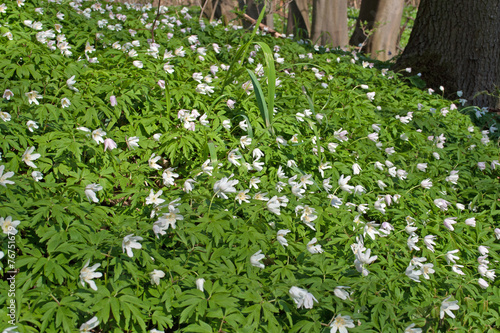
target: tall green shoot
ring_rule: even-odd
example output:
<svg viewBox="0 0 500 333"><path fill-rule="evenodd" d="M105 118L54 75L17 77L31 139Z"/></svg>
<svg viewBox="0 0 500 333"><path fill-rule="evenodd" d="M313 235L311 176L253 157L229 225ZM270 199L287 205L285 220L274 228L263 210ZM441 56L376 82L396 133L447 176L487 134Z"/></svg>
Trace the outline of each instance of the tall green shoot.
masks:
<svg viewBox="0 0 500 333"><path fill-rule="evenodd" d="M239 48L228 70L224 81L222 87L221 94L223 94L225 87L232 81L233 77L233 73L237 65L240 60L244 59L246 53L255 36L260 24L264 17L266 11L266 7L265 5L256 22L253 30L250 37L250 40Z"/></svg>

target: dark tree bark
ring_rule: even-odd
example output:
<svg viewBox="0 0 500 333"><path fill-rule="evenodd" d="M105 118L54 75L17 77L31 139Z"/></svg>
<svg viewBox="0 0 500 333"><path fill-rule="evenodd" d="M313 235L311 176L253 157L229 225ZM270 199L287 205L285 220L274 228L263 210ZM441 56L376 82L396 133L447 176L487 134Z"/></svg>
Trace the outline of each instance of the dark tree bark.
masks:
<svg viewBox="0 0 500 333"><path fill-rule="evenodd" d="M421 72L423 78L429 86L435 89L441 85L445 86L445 92L456 98L456 91L462 90L465 98L471 100L473 104L483 107L498 107L498 88L500 84L500 4L498 0L456 0L452 1L430 0L421 0L414 26L407 46L402 55L398 60L395 67L396 70L408 67L412 68L414 72ZM495 92L497 96L487 96Z"/></svg>
<svg viewBox="0 0 500 333"><path fill-rule="evenodd" d="M404 6L404 0L364 0L361 4L360 13L356 23L356 28L350 40L350 45L356 46L363 44L362 52L369 54L372 57L384 61L388 60L396 54L401 22ZM375 28L373 33L367 38L366 34ZM363 25L364 22L368 22L366 26Z"/></svg>
<svg viewBox="0 0 500 333"><path fill-rule="evenodd" d="M347 0L314 0L313 7L312 42L322 45L329 45L333 47L342 47L348 45L347 20Z"/></svg>
<svg viewBox="0 0 500 333"><path fill-rule="evenodd" d="M245 13L251 17L251 18L258 19L259 16L263 9L264 5L264 3L260 1L258 2L255 0L238 0L240 10L242 10L246 7ZM243 25L246 29L252 26L252 24L244 20ZM261 23L266 24L266 18L265 15Z"/></svg>
<svg viewBox="0 0 500 333"><path fill-rule="evenodd" d="M308 39L311 30L310 26L308 4L307 0L294 0L289 4L288 13L287 27L286 34L293 34L297 37L301 39Z"/></svg>

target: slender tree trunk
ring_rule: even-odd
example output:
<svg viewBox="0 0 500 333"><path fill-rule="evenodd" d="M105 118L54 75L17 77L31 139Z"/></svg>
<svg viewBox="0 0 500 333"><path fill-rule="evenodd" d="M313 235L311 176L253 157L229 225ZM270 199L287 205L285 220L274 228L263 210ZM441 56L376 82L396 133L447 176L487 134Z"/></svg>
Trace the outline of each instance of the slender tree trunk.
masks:
<svg viewBox="0 0 500 333"><path fill-rule="evenodd" d="M396 55L401 22L404 6L404 0L363 0L361 7L359 16L356 22L356 28L350 40L350 45L357 46L361 44L363 47L361 51L371 55L371 57L384 61L389 59ZM363 22L367 22L366 27Z"/></svg>
<svg viewBox="0 0 500 333"><path fill-rule="evenodd" d="M395 67L396 71L410 66L414 72L422 72L422 79L426 81L428 85L436 90L441 85L445 87L445 93L456 98L456 91L461 90L465 98L471 100L473 104L483 107L498 107L498 88L500 84L500 5L498 0L457 0L451 1L421 0L414 26L407 46ZM496 96L488 96L495 93Z"/></svg>
<svg viewBox="0 0 500 333"><path fill-rule="evenodd" d="M342 47L348 45L347 18L347 0L314 0L313 7L312 42L322 45L329 45L333 47Z"/></svg>
<svg viewBox="0 0 500 333"><path fill-rule="evenodd" d="M232 12L237 6L238 4L236 0L204 0L202 7L204 10L203 14L210 19L223 19L224 23L227 24L238 17Z"/></svg>
<svg viewBox="0 0 500 333"><path fill-rule="evenodd" d="M267 9L266 18L266 22L268 27L272 29L274 29L274 13L276 8L275 7L275 0L266 0L266 11Z"/></svg>
<svg viewBox="0 0 500 333"><path fill-rule="evenodd" d="M308 1L306 0L293 0L289 5L288 17L286 33L289 34L294 34L297 38L304 39L308 39L311 27L310 26L309 18Z"/></svg>

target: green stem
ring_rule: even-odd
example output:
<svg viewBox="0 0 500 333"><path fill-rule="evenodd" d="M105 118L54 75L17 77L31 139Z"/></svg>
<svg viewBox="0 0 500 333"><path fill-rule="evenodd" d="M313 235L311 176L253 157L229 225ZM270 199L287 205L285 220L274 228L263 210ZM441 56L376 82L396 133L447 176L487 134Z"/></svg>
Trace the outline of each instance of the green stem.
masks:
<svg viewBox="0 0 500 333"><path fill-rule="evenodd" d="M171 106L170 105L170 93L169 89L168 84L169 83L165 82L165 90L166 94L165 94L167 109L167 115L171 114L170 113Z"/></svg>
<svg viewBox="0 0 500 333"><path fill-rule="evenodd" d="M414 189L420 186L420 184L418 184L416 185L408 190L408 191L405 192L405 196L407 194Z"/></svg>
<svg viewBox="0 0 500 333"><path fill-rule="evenodd" d="M357 139L354 141L353 141L350 143L351 145L357 142L358 141L363 140L361 139L366 139L369 137L364 137Z"/></svg>
<svg viewBox="0 0 500 333"><path fill-rule="evenodd" d="M211 209L213 202L213 201L215 197L220 191L220 190L216 192L212 197L210 203L208 212L207 216L209 217L210 215Z"/></svg>

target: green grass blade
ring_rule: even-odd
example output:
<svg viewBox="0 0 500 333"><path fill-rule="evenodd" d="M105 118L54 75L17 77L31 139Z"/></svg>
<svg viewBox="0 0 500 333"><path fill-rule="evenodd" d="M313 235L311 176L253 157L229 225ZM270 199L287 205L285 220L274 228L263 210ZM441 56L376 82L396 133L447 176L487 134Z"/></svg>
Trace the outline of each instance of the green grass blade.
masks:
<svg viewBox="0 0 500 333"><path fill-rule="evenodd" d="M252 32L252 39L255 36L258 29L265 15L266 11L266 5L265 3L263 8L255 24L254 28Z"/></svg>
<svg viewBox="0 0 500 333"><path fill-rule="evenodd" d="M216 163L217 161L217 155L214 143L213 142L209 142L208 145L210 155L212 163Z"/></svg>
<svg viewBox="0 0 500 333"><path fill-rule="evenodd" d="M264 53L266 64L265 72L267 76L268 82L267 107L268 114L267 115L267 119L269 120L269 124L273 124L274 106L274 101L276 86L276 74L274 61L273 54L270 48L266 43L262 42L255 42L260 46ZM274 132L273 128L271 127L270 131Z"/></svg>
<svg viewBox="0 0 500 333"><path fill-rule="evenodd" d="M256 94L257 104L258 105L261 115L261 116L264 121L266 128L271 132L272 129L269 117L269 112L265 98L263 93L262 88L257 78L253 72L251 70L247 69L248 74L249 73L254 88L255 96Z"/></svg>
<svg viewBox="0 0 500 333"><path fill-rule="evenodd" d="M311 111L313 114L313 115L317 114L315 112L314 103L310 96L308 94L307 90L305 86L303 86L302 89L303 93L307 100Z"/></svg>
<svg viewBox="0 0 500 333"><path fill-rule="evenodd" d="M238 63L238 61L245 58L245 54L253 40L255 36L259 26L264 17L266 9L265 5L259 17L251 34L250 39L247 43L241 46L238 50L228 70L222 87L221 94L223 93L226 86L231 82L233 78L232 73L234 72L235 68Z"/></svg>
<svg viewBox="0 0 500 333"><path fill-rule="evenodd" d="M214 108L217 104L222 98L226 97L226 95L219 95L221 96L217 97L210 106L210 107L207 113L211 113Z"/></svg>
<svg viewBox="0 0 500 333"><path fill-rule="evenodd" d="M313 130L315 134L316 138L316 145L318 156L319 156L321 161L323 160L323 154L321 151L321 147L319 144L320 140L320 136L317 127L317 120L313 122L312 120L306 118L306 119L309 124L309 125ZM314 102L307 92L307 89L303 85L302 89L305 96L308 102L311 111L314 116L314 119L316 119L316 114L314 106Z"/></svg>
<svg viewBox="0 0 500 333"><path fill-rule="evenodd" d="M168 82L165 82L165 95L167 111L167 115L169 115L170 114L171 106L170 104L171 102L170 90L169 89Z"/></svg>
<svg viewBox="0 0 500 333"><path fill-rule="evenodd" d="M253 130L249 119L246 114L241 114L237 116L233 118L233 119L239 116L243 117L246 121L248 126L248 136L251 138L253 138Z"/></svg>

